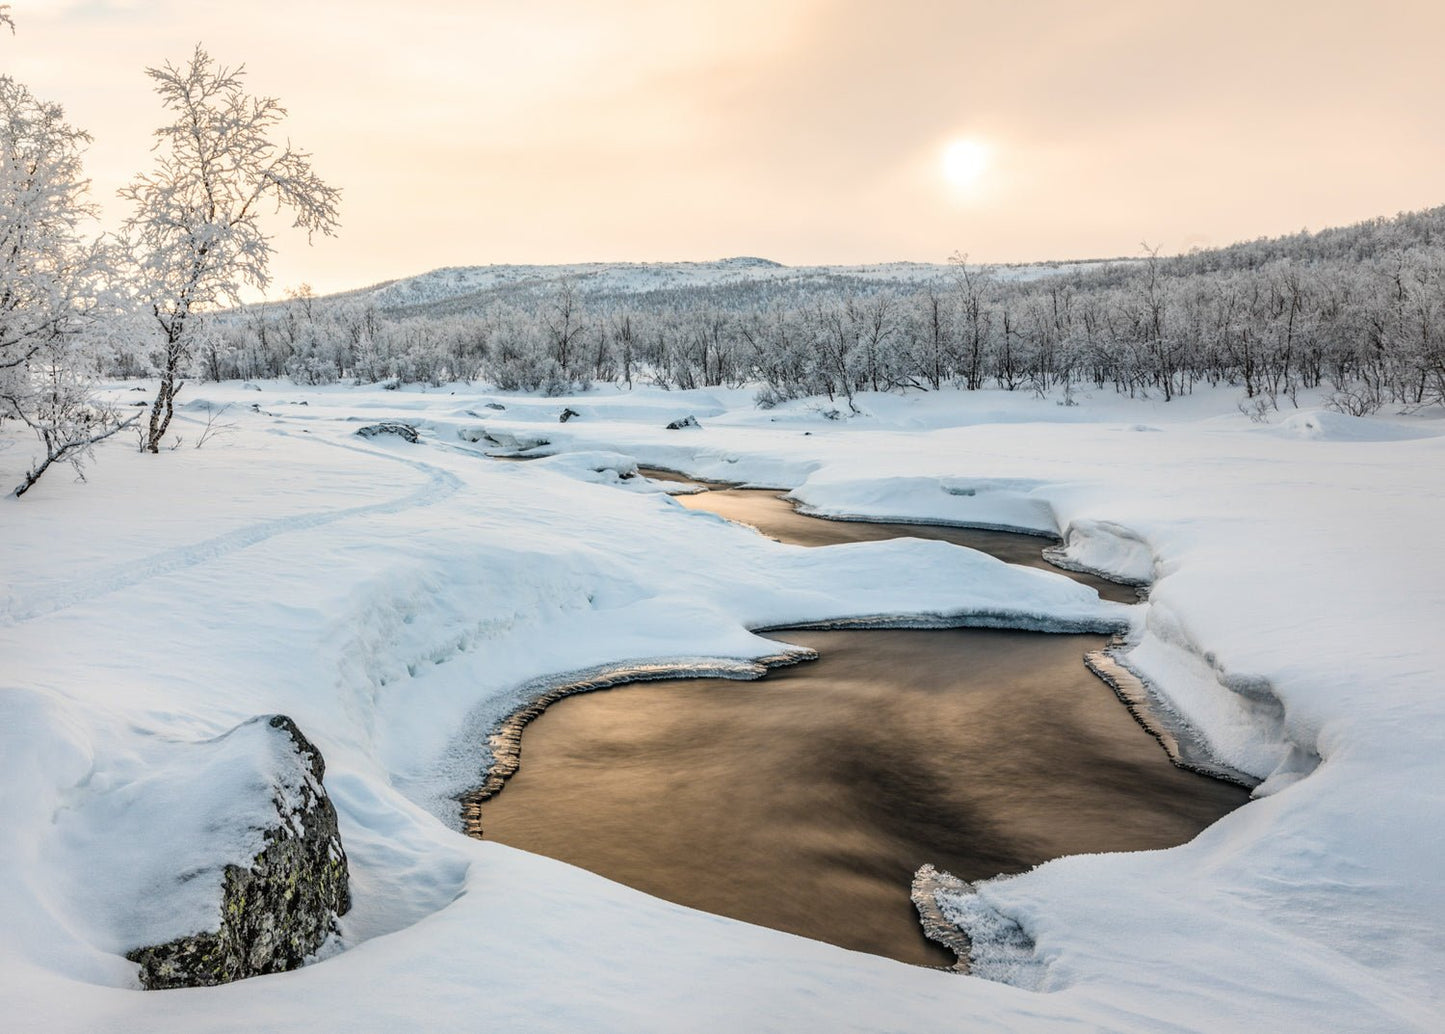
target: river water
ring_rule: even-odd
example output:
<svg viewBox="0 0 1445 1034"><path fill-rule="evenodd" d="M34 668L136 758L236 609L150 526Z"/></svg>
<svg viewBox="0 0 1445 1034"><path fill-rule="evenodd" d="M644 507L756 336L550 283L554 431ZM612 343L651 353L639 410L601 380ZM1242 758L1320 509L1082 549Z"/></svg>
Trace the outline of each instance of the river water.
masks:
<svg viewBox="0 0 1445 1034"><path fill-rule="evenodd" d="M774 632L770 638L817 649L820 660L774 671L758 682L713 679L652 682L564 698L525 728L521 768L472 821L472 833L577 865L670 901L912 963L948 966L953 956L923 937L909 897L912 875L925 861L968 880L1018 872L1064 854L1176 846L1249 798L1246 790L1173 767L1157 743L1082 663L1082 654L1105 645L1102 637L975 629ZM1040 538L955 528L828 521L798 515L776 493L728 489L679 498L686 505L744 521L781 540L808 545L915 534L984 549L1007 560L1043 566ZM1132 589L1073 574L1124 601L1136 598Z"/></svg>

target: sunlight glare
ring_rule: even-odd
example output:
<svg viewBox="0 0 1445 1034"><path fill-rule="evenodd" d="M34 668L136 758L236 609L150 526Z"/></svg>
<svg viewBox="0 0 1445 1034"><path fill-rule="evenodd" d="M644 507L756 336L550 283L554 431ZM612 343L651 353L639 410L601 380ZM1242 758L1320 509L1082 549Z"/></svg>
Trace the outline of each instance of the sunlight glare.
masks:
<svg viewBox="0 0 1445 1034"><path fill-rule="evenodd" d="M945 180L955 188L968 188L977 183L990 165L991 151L988 145L977 139L964 138L952 141L944 148L942 159L942 169Z"/></svg>

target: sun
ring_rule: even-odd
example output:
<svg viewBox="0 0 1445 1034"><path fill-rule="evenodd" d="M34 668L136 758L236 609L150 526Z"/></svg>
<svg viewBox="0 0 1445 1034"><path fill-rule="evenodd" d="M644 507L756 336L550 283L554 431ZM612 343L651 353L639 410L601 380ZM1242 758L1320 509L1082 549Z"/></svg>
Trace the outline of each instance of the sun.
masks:
<svg viewBox="0 0 1445 1034"><path fill-rule="evenodd" d="M990 165L992 154L991 148L981 140L970 138L959 138L948 143L942 153L942 171L944 178L951 186L961 189L972 187L980 180Z"/></svg>

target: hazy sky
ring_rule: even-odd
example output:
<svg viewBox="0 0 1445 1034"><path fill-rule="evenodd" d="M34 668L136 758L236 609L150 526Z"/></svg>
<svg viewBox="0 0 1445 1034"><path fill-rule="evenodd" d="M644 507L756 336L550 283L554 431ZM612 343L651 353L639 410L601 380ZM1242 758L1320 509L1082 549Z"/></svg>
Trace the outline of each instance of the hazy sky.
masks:
<svg viewBox="0 0 1445 1034"><path fill-rule="evenodd" d="M749 254L793 264L943 259L958 249L983 262L1137 254L1143 240L1171 251L1445 204L1445 0L1134 2L1074 0L530 0L411 0L403 3L252 0L11 0L19 34L0 38L0 65L95 136L87 166L112 222L123 212L113 192L150 162L149 145L162 114L142 68L187 57L197 41L223 62L246 64L251 89L283 100L293 141L313 152L316 170L344 191L341 236L308 249L302 236L279 232L273 294L306 280L322 292L457 264L706 258Z"/></svg>

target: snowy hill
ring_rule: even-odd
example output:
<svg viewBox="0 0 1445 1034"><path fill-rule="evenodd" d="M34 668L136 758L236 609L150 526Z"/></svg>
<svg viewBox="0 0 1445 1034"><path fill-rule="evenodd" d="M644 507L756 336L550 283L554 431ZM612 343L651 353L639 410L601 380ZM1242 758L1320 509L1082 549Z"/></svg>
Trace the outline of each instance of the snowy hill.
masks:
<svg viewBox="0 0 1445 1034"><path fill-rule="evenodd" d="M709 262L585 263L554 265L492 265L443 268L349 293L350 297L371 299L384 310L417 309L445 304L448 310L509 296L525 296L553 289L569 280L581 295L594 298L654 295L658 293L709 292L752 286L801 291L851 283L865 290L888 286L907 288L950 281L955 267L945 263L895 262L861 265L823 266L788 266L758 257L732 257ZM1101 262L1050 263L998 267L995 274L1006 279L1033 279L1068 270L1078 271L1105 265Z"/></svg>

